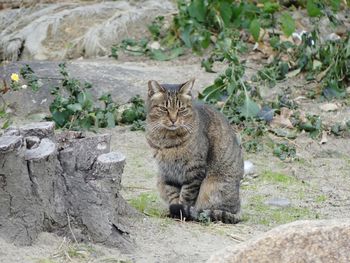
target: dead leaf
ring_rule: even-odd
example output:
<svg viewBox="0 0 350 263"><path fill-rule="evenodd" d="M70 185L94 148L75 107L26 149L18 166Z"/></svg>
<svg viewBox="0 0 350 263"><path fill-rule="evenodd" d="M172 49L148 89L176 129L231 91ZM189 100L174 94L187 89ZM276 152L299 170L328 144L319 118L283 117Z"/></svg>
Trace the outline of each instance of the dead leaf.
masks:
<svg viewBox="0 0 350 263"><path fill-rule="evenodd" d="M321 104L320 109L325 112L333 111L337 111L339 108L337 104L333 103L326 103L322 105Z"/></svg>
<svg viewBox="0 0 350 263"><path fill-rule="evenodd" d="M332 66L333 68L333 63L331 63L328 68L318 74L316 77L317 82L319 82L325 77L327 73L331 68Z"/></svg>
<svg viewBox="0 0 350 263"><path fill-rule="evenodd" d="M294 41L293 42L293 37L291 36L288 37L283 34L281 34L280 37L279 36L281 42L289 41L289 42L293 43Z"/></svg>
<svg viewBox="0 0 350 263"><path fill-rule="evenodd" d="M299 67L298 69L291 71L288 73L286 75L287 78L291 78L296 76L300 73L301 69Z"/></svg>
<svg viewBox="0 0 350 263"><path fill-rule="evenodd" d="M303 112L300 112L299 119L301 122L301 123L305 123L309 121L308 120L306 116L305 112L301 111Z"/></svg>
<svg viewBox="0 0 350 263"><path fill-rule="evenodd" d="M9 89L5 80L4 78L3 80L3 85L0 89L0 93L4 94L8 92L9 90Z"/></svg>
<svg viewBox="0 0 350 263"><path fill-rule="evenodd" d="M328 142L327 135L327 131L322 131L322 134L321 141L319 142L321 145L327 143Z"/></svg>
<svg viewBox="0 0 350 263"><path fill-rule="evenodd" d="M321 68L322 64L323 63L315 59L314 61L313 59L313 70L315 70L319 68Z"/></svg>
<svg viewBox="0 0 350 263"><path fill-rule="evenodd" d="M281 111L280 115L275 115L270 124L270 126L273 128L287 128L291 129L294 128L294 127L289 118L290 118L293 113L293 111L287 108L283 107L282 109L281 107Z"/></svg>

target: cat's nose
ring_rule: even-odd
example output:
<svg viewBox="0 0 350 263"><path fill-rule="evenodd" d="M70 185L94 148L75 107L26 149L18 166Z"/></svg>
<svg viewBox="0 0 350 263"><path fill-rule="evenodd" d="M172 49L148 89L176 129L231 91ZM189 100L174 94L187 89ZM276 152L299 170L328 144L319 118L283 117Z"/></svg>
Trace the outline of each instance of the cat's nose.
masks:
<svg viewBox="0 0 350 263"><path fill-rule="evenodd" d="M174 123L175 125L175 123L177 120L177 115L175 114L169 114L169 118L173 125Z"/></svg>

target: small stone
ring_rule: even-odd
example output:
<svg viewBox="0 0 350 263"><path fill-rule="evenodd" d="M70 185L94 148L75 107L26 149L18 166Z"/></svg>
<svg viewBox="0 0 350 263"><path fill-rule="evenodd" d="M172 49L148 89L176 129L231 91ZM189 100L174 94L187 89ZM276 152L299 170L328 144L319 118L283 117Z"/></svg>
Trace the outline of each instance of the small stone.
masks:
<svg viewBox="0 0 350 263"><path fill-rule="evenodd" d="M290 200L286 198L274 198L267 200L265 203L266 205L280 207L286 207L290 206Z"/></svg>
<svg viewBox="0 0 350 263"><path fill-rule="evenodd" d="M244 174L247 175L251 175L255 173L255 167L251 161L247 160L248 161L244 161Z"/></svg>

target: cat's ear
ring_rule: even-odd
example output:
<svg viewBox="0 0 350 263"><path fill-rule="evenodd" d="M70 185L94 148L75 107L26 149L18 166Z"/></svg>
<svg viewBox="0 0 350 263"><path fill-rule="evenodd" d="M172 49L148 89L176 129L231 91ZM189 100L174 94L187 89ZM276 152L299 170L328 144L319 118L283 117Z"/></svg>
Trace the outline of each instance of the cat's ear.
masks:
<svg viewBox="0 0 350 263"><path fill-rule="evenodd" d="M155 93L164 92L165 92L165 90L158 82L154 80L150 80L148 83L148 96L149 98L153 96Z"/></svg>
<svg viewBox="0 0 350 263"><path fill-rule="evenodd" d="M183 84L182 85L180 88L179 93L184 94L182 95L187 95L192 96L192 88L194 84L195 80L193 77L192 79Z"/></svg>

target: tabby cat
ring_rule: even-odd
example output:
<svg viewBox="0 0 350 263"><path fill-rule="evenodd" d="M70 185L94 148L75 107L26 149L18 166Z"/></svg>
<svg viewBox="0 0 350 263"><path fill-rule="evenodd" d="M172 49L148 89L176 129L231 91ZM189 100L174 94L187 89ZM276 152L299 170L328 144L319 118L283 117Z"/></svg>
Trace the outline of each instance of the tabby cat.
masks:
<svg viewBox="0 0 350 263"><path fill-rule="evenodd" d="M159 169L158 186L161 197L168 203L171 217L184 218L188 220L199 220L205 218L215 221L219 220L226 223L237 223L240 219L240 202L239 191L240 181L243 175L243 161L241 147L231 127L223 115L208 105L197 102L193 99L191 91L194 83L194 79L182 84L160 84L153 80L148 82L147 116L146 137L149 144L154 150Z"/></svg>

